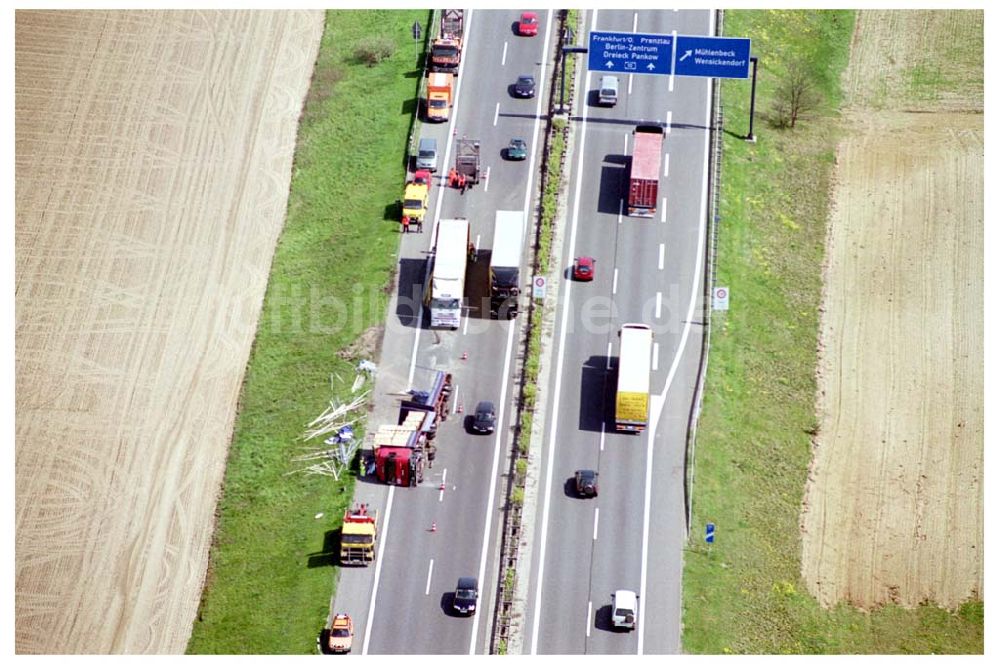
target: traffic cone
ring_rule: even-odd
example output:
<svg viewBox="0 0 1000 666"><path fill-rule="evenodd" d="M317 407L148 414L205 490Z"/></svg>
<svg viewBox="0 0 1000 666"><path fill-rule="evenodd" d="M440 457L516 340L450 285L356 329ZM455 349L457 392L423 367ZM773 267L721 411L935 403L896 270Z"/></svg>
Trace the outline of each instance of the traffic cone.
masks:
<svg viewBox="0 0 1000 666"><path fill-rule="evenodd" d="M442 482L439 486L439 490L443 491L447 488L446 487L445 483Z"/></svg>
<svg viewBox="0 0 1000 666"><path fill-rule="evenodd" d="M468 352L463 352L461 356L461 360L467 360L468 358Z"/></svg>
<svg viewBox="0 0 1000 666"><path fill-rule="evenodd" d="M464 410L463 405L463 403L460 398L459 400L456 407L456 413L458 414L462 414Z"/></svg>
<svg viewBox="0 0 1000 666"><path fill-rule="evenodd" d="M436 522L432 522L432 524L430 530L431 532L435 532L437 531Z"/></svg>

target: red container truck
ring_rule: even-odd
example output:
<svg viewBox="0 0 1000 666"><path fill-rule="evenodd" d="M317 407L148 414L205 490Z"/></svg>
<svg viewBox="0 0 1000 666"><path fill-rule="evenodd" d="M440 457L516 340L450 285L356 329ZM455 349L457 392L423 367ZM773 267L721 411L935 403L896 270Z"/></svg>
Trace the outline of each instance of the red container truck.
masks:
<svg viewBox="0 0 1000 666"><path fill-rule="evenodd" d="M656 212L664 129L658 125L638 125L634 131L634 148L630 167L627 215L637 217L653 217Z"/></svg>

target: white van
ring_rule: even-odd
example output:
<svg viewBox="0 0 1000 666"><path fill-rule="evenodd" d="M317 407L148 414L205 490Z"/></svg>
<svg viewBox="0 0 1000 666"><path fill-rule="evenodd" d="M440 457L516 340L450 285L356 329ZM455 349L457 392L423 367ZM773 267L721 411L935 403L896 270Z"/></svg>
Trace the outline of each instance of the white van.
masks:
<svg viewBox="0 0 1000 666"><path fill-rule="evenodd" d="M635 629L637 612L638 607L637 602L638 597L635 592L628 590L621 589L613 592L612 619L613 627L629 630Z"/></svg>
<svg viewBox="0 0 1000 666"><path fill-rule="evenodd" d="M605 75L600 78L600 82L598 92L598 103L602 105L614 106L618 100L619 82L617 77L609 75Z"/></svg>

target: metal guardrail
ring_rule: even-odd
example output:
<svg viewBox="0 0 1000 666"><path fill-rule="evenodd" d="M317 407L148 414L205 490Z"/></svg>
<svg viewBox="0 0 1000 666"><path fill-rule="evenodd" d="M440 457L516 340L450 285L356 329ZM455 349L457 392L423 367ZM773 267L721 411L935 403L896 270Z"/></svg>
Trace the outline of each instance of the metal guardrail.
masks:
<svg viewBox="0 0 1000 666"><path fill-rule="evenodd" d="M685 492L686 526L689 535L692 525L692 500L695 469L695 451L697 428L702 407L705 381L707 372L711 338L712 293L715 282L718 239L719 204L721 180L722 140L724 117L721 99L721 83L719 79L712 79L712 107L713 111L709 154L709 179L712 189L708 213L707 241L705 247L705 265L703 291L703 311L704 329L695 394L689 416L685 450ZM716 35L723 35L724 10L716 10Z"/></svg>

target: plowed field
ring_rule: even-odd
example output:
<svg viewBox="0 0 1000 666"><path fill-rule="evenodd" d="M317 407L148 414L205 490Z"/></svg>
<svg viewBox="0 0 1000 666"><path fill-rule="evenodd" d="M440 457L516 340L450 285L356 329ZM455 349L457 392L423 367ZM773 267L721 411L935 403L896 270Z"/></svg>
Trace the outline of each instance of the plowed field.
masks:
<svg viewBox="0 0 1000 666"><path fill-rule="evenodd" d="M216 506L242 378L256 327L275 243L284 219L297 124L323 28L323 12L116 11L18 11L15 18L16 208L16 459L15 650L20 653L178 653L184 650L197 609L206 568Z"/></svg>
<svg viewBox="0 0 1000 666"><path fill-rule="evenodd" d="M803 515L803 577L813 594L826 606L844 601L864 609L890 602L910 607L926 601L949 608L983 594L983 222L982 13L978 12L861 11L846 80L851 131L838 150L837 181L827 249L818 406L820 425ZM928 60L956 43L970 52L958 65L941 58L945 70ZM930 71L941 83L935 90L923 85Z"/></svg>

